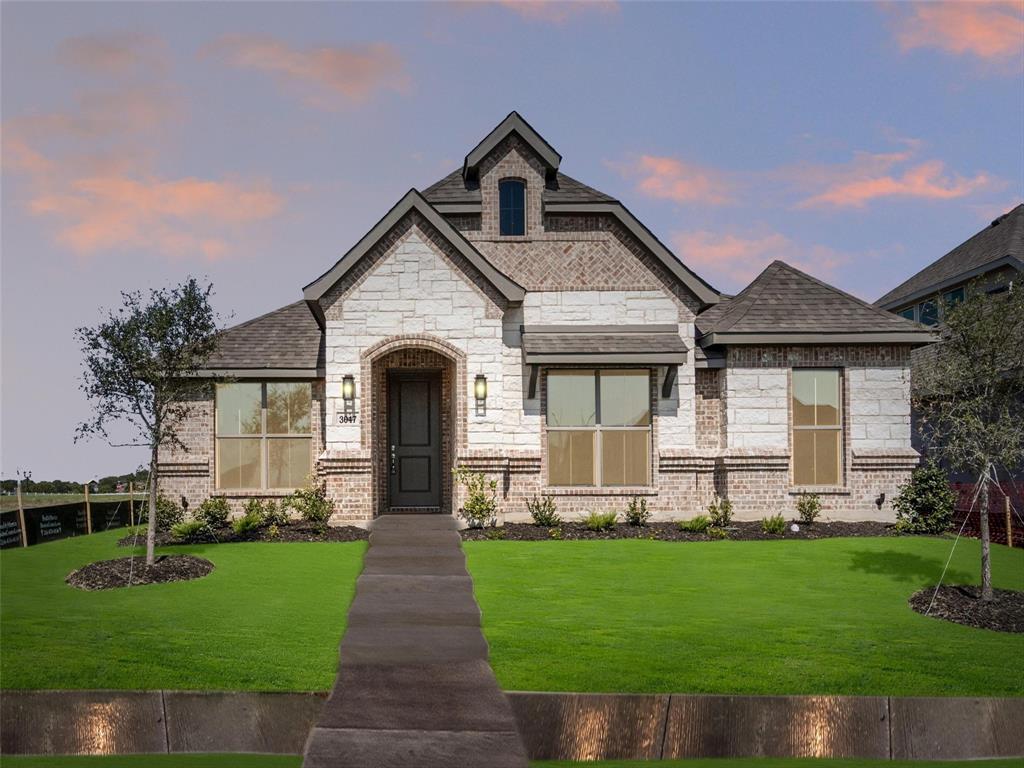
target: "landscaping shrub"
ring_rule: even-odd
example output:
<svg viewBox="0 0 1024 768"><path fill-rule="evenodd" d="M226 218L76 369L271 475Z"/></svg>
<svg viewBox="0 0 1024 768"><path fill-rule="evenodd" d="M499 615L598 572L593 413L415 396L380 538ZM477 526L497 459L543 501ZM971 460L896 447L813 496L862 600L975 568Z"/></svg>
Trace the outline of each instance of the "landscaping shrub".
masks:
<svg viewBox="0 0 1024 768"><path fill-rule="evenodd" d="M708 536L712 539L720 540L728 538L728 532L724 528L718 527L709 527L706 532Z"/></svg>
<svg viewBox="0 0 1024 768"><path fill-rule="evenodd" d="M461 516L468 522L470 527L479 528L489 523L493 525L496 520L496 495L497 481L488 479L481 473L470 472L464 466L452 471L456 482L464 486L467 492L467 497L460 511Z"/></svg>
<svg viewBox="0 0 1024 768"><path fill-rule="evenodd" d="M934 462L930 462L914 470L909 481L901 487L893 502L897 519L897 530L909 533L942 533L949 528L953 515L956 496L950 487L946 473Z"/></svg>
<svg viewBox="0 0 1024 768"><path fill-rule="evenodd" d="M279 538L280 534L280 530L278 524L270 524L267 529L267 536L272 539Z"/></svg>
<svg viewBox="0 0 1024 768"><path fill-rule="evenodd" d="M704 515L699 515L690 520L679 521L678 526L681 531L699 534L706 533L711 526L711 519Z"/></svg>
<svg viewBox="0 0 1024 768"><path fill-rule="evenodd" d="M230 513L230 507L226 499L222 497L213 497L205 499L195 512L196 519L203 521L209 528L217 528L224 527L227 523Z"/></svg>
<svg viewBox="0 0 1024 768"><path fill-rule="evenodd" d="M264 519L262 511L262 506L257 499L253 499L245 505L246 512L241 517L234 519L231 523L232 529L236 535L244 535L257 530L264 525Z"/></svg>
<svg viewBox="0 0 1024 768"><path fill-rule="evenodd" d="M288 510L289 510L287 499L283 500L280 504L271 498L265 502L263 508L264 523L267 527L272 526L277 527L288 524L290 519Z"/></svg>
<svg viewBox="0 0 1024 768"><path fill-rule="evenodd" d="M284 503L283 509L291 508L295 510L303 520L314 525L318 530L322 531L326 529L327 523L334 511L334 504L327 496L325 483L312 482L304 488L296 490Z"/></svg>
<svg viewBox="0 0 1024 768"><path fill-rule="evenodd" d="M201 519L193 519L174 524L171 529L172 535L176 538L183 541L189 541L202 536L207 531L208 527L205 521Z"/></svg>
<svg viewBox="0 0 1024 768"><path fill-rule="evenodd" d="M553 540L562 540L564 537L563 530L559 527L554 527L548 530L549 538Z"/></svg>
<svg viewBox="0 0 1024 768"><path fill-rule="evenodd" d="M800 522L807 524L812 524L822 511L822 507L820 497L816 494L801 494L797 500L796 506Z"/></svg>
<svg viewBox="0 0 1024 768"><path fill-rule="evenodd" d="M761 524L763 532L767 534L780 535L785 532L786 522L781 514L776 514L772 516L763 518L762 517Z"/></svg>
<svg viewBox="0 0 1024 768"><path fill-rule="evenodd" d="M503 527L492 526L485 530L485 537L490 540L501 540L506 538L507 530Z"/></svg>
<svg viewBox="0 0 1024 768"><path fill-rule="evenodd" d="M184 509L177 503L160 494L156 501L156 510L155 517L157 530L162 531L170 531L175 525L184 521L185 517ZM148 521L146 510L149 508L147 504L140 515L140 523Z"/></svg>
<svg viewBox="0 0 1024 768"><path fill-rule="evenodd" d="M708 515L713 526L718 527L724 527L729 525L732 519L733 511L732 503L729 499L721 498L716 494L708 508Z"/></svg>
<svg viewBox="0 0 1024 768"><path fill-rule="evenodd" d="M585 516L582 521L587 529L597 532L612 530L616 524L618 515L615 511L602 512L595 510Z"/></svg>
<svg viewBox="0 0 1024 768"><path fill-rule="evenodd" d="M553 527L557 526L561 523L561 519L557 512L557 507L553 497L549 495L545 495L539 499L535 496L526 502L527 507L534 524L541 527Z"/></svg>
<svg viewBox="0 0 1024 768"><path fill-rule="evenodd" d="M626 521L630 526L641 527L646 525L650 517L647 501L645 498L633 496L627 507L625 514Z"/></svg>

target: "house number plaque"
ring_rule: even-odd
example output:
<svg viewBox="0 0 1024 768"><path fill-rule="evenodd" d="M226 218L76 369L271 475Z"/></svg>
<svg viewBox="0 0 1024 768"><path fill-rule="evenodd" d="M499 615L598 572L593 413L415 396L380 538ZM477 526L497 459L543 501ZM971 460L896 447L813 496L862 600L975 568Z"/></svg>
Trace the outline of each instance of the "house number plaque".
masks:
<svg viewBox="0 0 1024 768"><path fill-rule="evenodd" d="M347 413L343 412L339 412L337 415L337 422L340 424L353 424L357 422L357 415L355 412Z"/></svg>

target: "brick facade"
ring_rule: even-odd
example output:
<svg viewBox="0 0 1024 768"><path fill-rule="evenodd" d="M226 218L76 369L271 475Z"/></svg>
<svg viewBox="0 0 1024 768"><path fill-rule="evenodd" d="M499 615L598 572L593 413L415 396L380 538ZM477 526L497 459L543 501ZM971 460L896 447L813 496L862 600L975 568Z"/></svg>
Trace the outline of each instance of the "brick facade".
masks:
<svg viewBox="0 0 1024 768"><path fill-rule="evenodd" d="M387 510L387 372L393 368L428 368L442 371L442 512L457 514L464 490L451 486L451 468L464 465L497 480L500 519L527 520L526 499L545 493L554 495L564 519L597 508L622 510L632 495L644 496L657 519L689 518L703 511L715 493L732 499L738 519L757 519L776 512L792 517L798 489L791 484L790 369L802 366L840 367L843 399L843 481L840 487L820 489L827 519L892 519L891 499L918 460L910 445L909 346L734 347L728 350L725 369L697 369L692 356L678 368L670 393L662 393L666 366L650 367L652 417L650 485L642 488L565 489L548 487L545 417L546 372L542 370L535 398L528 395L529 368L523 364L520 328L524 325L674 324L689 350L695 349L694 320L702 304L610 215L553 215L543 212L544 166L514 134L480 164L481 214L453 214L447 219L497 268L528 291L522 304L509 305L493 286L417 212L406 215L319 301L325 316L326 374L314 385L313 444L316 471L338 506L332 522L364 525ZM161 457L161 491L197 504L211 494L224 493L235 508L258 491L225 493L214 488L213 390L211 386L182 430L188 450ZM526 235L502 238L498 231L498 181L511 176L526 181ZM475 376L487 376L487 407L477 409L472 389ZM356 381L355 403L344 403L340 385L346 375Z"/></svg>

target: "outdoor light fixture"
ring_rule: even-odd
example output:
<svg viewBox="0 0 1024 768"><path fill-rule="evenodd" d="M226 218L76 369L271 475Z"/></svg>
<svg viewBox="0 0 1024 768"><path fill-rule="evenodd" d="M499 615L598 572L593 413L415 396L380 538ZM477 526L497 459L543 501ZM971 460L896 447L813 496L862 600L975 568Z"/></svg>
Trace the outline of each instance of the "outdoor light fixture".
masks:
<svg viewBox="0 0 1024 768"><path fill-rule="evenodd" d="M355 393L355 386L354 377L351 375L344 375L342 383L342 395L343 399L346 403L350 403L354 401Z"/></svg>
<svg viewBox="0 0 1024 768"><path fill-rule="evenodd" d="M475 397L478 403L483 403L487 397L487 382L486 378L482 373L475 376L475 382L474 389Z"/></svg>

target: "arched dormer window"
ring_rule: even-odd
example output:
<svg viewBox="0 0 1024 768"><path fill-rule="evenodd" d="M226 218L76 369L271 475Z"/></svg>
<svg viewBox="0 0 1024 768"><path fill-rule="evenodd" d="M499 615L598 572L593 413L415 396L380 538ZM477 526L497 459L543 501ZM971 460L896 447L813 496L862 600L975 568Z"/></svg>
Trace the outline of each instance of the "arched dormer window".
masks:
<svg viewBox="0 0 1024 768"><path fill-rule="evenodd" d="M500 235L505 236L525 235L525 181L518 179L503 179L498 183L499 195L499 211Z"/></svg>

